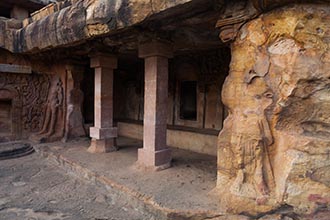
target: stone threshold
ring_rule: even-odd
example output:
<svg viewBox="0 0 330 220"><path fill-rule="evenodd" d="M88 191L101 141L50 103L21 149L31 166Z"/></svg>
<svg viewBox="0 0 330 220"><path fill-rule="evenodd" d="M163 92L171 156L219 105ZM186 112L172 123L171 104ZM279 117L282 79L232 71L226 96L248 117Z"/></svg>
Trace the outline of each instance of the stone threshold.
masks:
<svg viewBox="0 0 330 220"><path fill-rule="evenodd" d="M92 155L87 153L85 146L77 146L80 145L89 145L84 142L73 143L74 147L68 147L68 144L64 144L59 142L50 144L42 144L34 146L37 153L42 157L46 159L51 163L60 167L70 174L86 180L91 183L102 187L106 189L112 197L123 199L130 205L143 213L147 212L153 215L158 220L189 220L216 219L221 220L229 219L245 220L250 218L244 216L223 214L220 210L213 209L215 207L209 209L205 208L199 210L195 208L191 209L186 209L178 206L177 208L169 207L165 204L156 200L157 196L161 196L161 195L146 193L122 182L107 173L97 170L90 161L84 161L82 158L91 156L96 164L101 164L105 154ZM170 197L180 200L171 189L168 194L175 194L168 197ZM109 165L108 169L111 169L111 164L105 161ZM156 177L153 181L160 181ZM179 205L180 201L173 201ZM139 173L139 170L134 170L134 172ZM190 192L192 197L195 192ZM100 165L104 169L106 166ZM79 155L73 154L79 152ZM164 173L169 171L160 171ZM159 171L154 174L158 175ZM124 170L122 172L130 172ZM144 172L150 172L145 170L144 170ZM96 160L93 158L99 158ZM127 160L131 160L129 157Z"/></svg>

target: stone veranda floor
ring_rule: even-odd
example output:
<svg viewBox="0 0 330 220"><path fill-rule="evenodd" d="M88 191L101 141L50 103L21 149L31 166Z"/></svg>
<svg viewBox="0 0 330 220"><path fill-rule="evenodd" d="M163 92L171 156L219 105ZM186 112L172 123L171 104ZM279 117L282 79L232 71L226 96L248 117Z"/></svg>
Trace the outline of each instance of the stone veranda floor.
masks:
<svg viewBox="0 0 330 220"><path fill-rule="evenodd" d="M82 139L64 144L61 142L37 145L34 146L38 153L19 158L0 161L0 220L82 220L86 219L97 220L201 220L209 219L216 220L308 220L306 219L329 220L329 215L326 211L317 216L304 218L295 215L290 211L271 213L266 213L257 217L241 215L232 215L222 212L218 206L219 202L219 195L212 195L216 182L216 158L183 150L173 149L173 168L157 172L142 169L136 166L137 150L142 143L133 139L120 138L118 142L120 147L120 151L104 154L91 154L86 151L89 144L89 139Z"/></svg>
<svg viewBox="0 0 330 220"><path fill-rule="evenodd" d="M42 144L35 146L38 153L53 163L58 165L63 168L68 172L84 178L97 185L102 185L113 193L126 198L135 208L142 209L149 213L153 214L158 219L181 219L199 215L199 219L210 218L214 218L221 215L217 205L218 198L212 195L212 191L216 184L216 157L199 154L183 150L173 149L173 160L171 168L161 171L155 171L147 170L137 166L137 149L142 146L142 142L136 140L125 138L118 138L119 151L102 154L93 154L86 152L90 142L88 139L82 139L65 143L59 142L46 144Z"/></svg>
<svg viewBox="0 0 330 220"><path fill-rule="evenodd" d="M115 198L104 189L98 186L90 184L83 180L67 174L57 166L51 165L35 153L28 156L15 159L5 160L0 161L0 220L81 220L85 219L104 220L120 220L155 219L154 217L132 207L127 201L123 201L119 198Z"/></svg>

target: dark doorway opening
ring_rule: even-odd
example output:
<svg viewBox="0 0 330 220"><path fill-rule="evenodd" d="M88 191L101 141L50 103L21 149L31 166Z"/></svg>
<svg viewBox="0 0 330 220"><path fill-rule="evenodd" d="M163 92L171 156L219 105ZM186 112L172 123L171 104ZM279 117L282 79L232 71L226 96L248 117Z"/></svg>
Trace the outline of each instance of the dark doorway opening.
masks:
<svg viewBox="0 0 330 220"><path fill-rule="evenodd" d="M82 90L84 94L83 111L83 116L86 124L94 125L94 86L95 78L94 80L95 73L94 75L94 70L90 68L88 68L88 70L84 72L84 77L81 83L81 90Z"/></svg>
<svg viewBox="0 0 330 220"><path fill-rule="evenodd" d="M197 120L197 82L195 81L182 81L180 85L180 119L187 120Z"/></svg>
<svg viewBox="0 0 330 220"><path fill-rule="evenodd" d="M11 111L12 107L12 103L11 100L0 100L0 133L3 134L10 134L11 136L12 130L12 115Z"/></svg>

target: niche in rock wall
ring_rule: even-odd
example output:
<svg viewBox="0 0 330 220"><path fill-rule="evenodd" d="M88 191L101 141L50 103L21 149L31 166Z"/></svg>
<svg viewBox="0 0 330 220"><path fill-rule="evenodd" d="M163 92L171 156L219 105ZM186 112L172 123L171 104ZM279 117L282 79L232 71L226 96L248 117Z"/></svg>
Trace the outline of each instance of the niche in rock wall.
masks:
<svg viewBox="0 0 330 220"><path fill-rule="evenodd" d="M20 120L20 116L19 111L17 107L19 106L20 102L20 100L15 91L8 89L0 89L0 142L3 142L10 141L20 136L20 125L19 127Z"/></svg>
<svg viewBox="0 0 330 220"><path fill-rule="evenodd" d="M3 139L7 138L6 137L11 135L12 131L12 116L11 118L12 113L11 108L12 110L12 104L11 100L1 99L0 100L0 140Z"/></svg>

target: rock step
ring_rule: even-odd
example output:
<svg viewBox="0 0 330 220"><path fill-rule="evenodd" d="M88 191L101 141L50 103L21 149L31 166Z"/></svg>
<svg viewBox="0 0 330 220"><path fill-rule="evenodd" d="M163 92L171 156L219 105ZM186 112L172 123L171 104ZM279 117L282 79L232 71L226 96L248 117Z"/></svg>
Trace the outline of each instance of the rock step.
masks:
<svg viewBox="0 0 330 220"><path fill-rule="evenodd" d="M34 148L29 144L25 143L19 143L21 144L15 143L12 148L4 147L4 149L5 150L0 150L0 160L3 160L17 158L21 157L26 156L33 153L34 152ZM0 148L1 149L1 146Z"/></svg>

